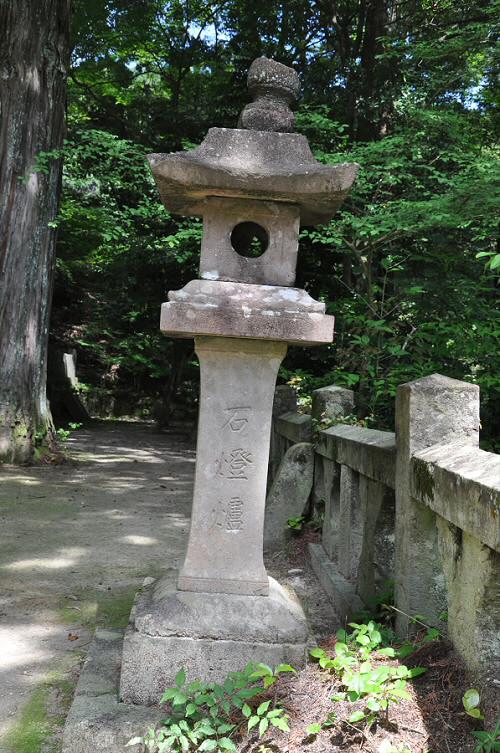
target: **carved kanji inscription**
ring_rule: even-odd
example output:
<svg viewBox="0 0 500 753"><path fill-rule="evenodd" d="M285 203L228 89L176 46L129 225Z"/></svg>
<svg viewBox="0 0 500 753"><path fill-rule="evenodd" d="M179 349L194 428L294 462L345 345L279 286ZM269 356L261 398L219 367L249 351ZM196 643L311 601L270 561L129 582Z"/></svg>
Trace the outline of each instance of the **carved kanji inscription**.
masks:
<svg viewBox="0 0 500 753"><path fill-rule="evenodd" d="M220 458L216 461L217 469L217 477L232 480L244 480L248 479L248 473L253 464L253 460L252 453L242 448L237 448L230 451L222 451Z"/></svg>
<svg viewBox="0 0 500 753"><path fill-rule="evenodd" d="M230 431L234 433L239 433L244 431L248 423L251 407L233 407L225 409L226 418L221 428L229 428Z"/></svg>
<svg viewBox="0 0 500 753"><path fill-rule="evenodd" d="M227 500L219 500L217 504L212 511L212 522L210 528L216 528L231 533L236 533L241 531L244 526L244 501L238 496L234 496Z"/></svg>

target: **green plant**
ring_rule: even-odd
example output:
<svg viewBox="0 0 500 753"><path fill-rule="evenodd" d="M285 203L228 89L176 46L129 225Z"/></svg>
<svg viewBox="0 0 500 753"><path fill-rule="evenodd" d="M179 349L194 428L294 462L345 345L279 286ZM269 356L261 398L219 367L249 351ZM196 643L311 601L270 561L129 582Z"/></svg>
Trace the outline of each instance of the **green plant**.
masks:
<svg viewBox="0 0 500 753"><path fill-rule="evenodd" d="M58 438L61 442L66 442L68 439L71 433L71 431L62 428L58 428L56 433Z"/></svg>
<svg viewBox="0 0 500 753"><path fill-rule="evenodd" d="M334 657L329 656L323 648L315 648L310 652L312 657L318 659L320 667L333 673L339 682L340 690L332 697L332 701L364 702L364 708L353 711L347 721L352 724L362 721L369 726L373 723L379 713L383 712L387 721L391 704L411 698L406 688L408 681L424 673L426 669L422 667L409 668L403 665L395 666L380 664L375 666L367 659L372 655L396 657L396 650L391 646L383 645L394 638L392 631L372 620L367 623L349 623L355 629L350 633L343 629L338 631ZM311 725L309 734L317 734L323 725Z"/></svg>
<svg viewBox="0 0 500 753"><path fill-rule="evenodd" d="M285 673L296 673L296 670L289 664L279 664L274 671L270 666L263 663L257 663L256 665L252 665L253 668L249 678L254 681L260 678L263 678L263 687L266 689L272 685L275 684L280 674Z"/></svg>
<svg viewBox="0 0 500 753"><path fill-rule="evenodd" d="M334 712L329 712L326 718L323 722L319 723L314 723L310 725L306 728L307 735L317 735L323 729L327 729L333 727L337 724L337 714Z"/></svg>
<svg viewBox="0 0 500 753"><path fill-rule="evenodd" d="M255 728L259 737L263 736L270 725L288 732L288 716L283 708L277 705L276 698L263 700L253 709L251 701L276 682L280 674L295 671L290 665L282 664L274 669L264 664L249 664L243 671L229 673L223 684L204 683L199 680L186 684L186 674L183 669L176 675L174 687L166 689L160 702L169 704L172 712L162 722L161 727L149 730L143 738L133 737L127 745L143 744L150 753L186 753L193 750L220 753L237 750L232 738L245 724L248 732Z"/></svg>
<svg viewBox="0 0 500 753"><path fill-rule="evenodd" d="M374 667L368 662L363 662L356 671L352 670L344 672L341 681L346 690L333 696L331 700L338 701L348 700L353 703L361 699L365 699L365 710L356 710L349 718L349 722L355 722L366 720L368 724L372 723L379 712L383 711L387 721L389 714L390 705L411 697L406 689L408 679L412 679L424 673L426 668L420 667L409 669L403 665L396 667L382 665Z"/></svg>
<svg viewBox="0 0 500 753"><path fill-rule="evenodd" d="M496 722L494 730L488 731L473 731L472 734L480 743L474 748L474 753L497 753L500 749L500 716Z"/></svg>
<svg viewBox="0 0 500 753"><path fill-rule="evenodd" d="M287 520L287 527L293 531L298 532L302 530L306 518L302 515L296 517L292 517Z"/></svg>
<svg viewBox="0 0 500 753"><path fill-rule="evenodd" d="M382 643L387 643L393 639L394 635L391 630L371 620L367 623L349 623L350 627L354 628L353 632L349 635L345 630L339 632L338 636L341 640L353 642L357 644L358 652L362 658L366 658L374 651L382 647Z"/></svg>
<svg viewBox="0 0 500 753"><path fill-rule="evenodd" d="M289 731L288 717L282 708L270 708L272 701L268 700L261 703L256 710L252 714L252 710L246 703L242 708L242 712L247 720L247 729L249 731L258 725L258 733L260 738L265 733L270 724L284 731Z"/></svg>
<svg viewBox="0 0 500 753"><path fill-rule="evenodd" d="M480 694L478 690L474 688L469 688L465 693L462 698L462 702L466 713L470 716L477 719L483 719L484 717L479 707L480 701Z"/></svg>

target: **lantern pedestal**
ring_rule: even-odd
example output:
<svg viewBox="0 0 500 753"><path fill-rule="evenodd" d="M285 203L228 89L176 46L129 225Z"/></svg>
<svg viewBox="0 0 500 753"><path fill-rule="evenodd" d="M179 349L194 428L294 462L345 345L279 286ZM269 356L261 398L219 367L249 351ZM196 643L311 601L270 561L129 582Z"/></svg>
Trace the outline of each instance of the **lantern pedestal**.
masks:
<svg viewBox="0 0 500 753"><path fill-rule="evenodd" d="M177 582L161 581L155 588L140 596L124 644L120 697L126 702L153 704L182 667L186 669L189 680L220 681L231 671L242 668L250 661L275 665L282 663L303 664L307 635L307 622L299 603L267 576L263 560L263 533L272 408L277 372L287 348L285 343L261 340L208 337L196 337L195 342L201 370L201 387L195 483L191 526L187 554Z"/></svg>
<svg viewBox="0 0 500 753"><path fill-rule="evenodd" d="M121 701L134 704L151 705L157 703L166 687L172 686L178 670L185 669L189 681L200 678L210 682L222 682L230 672L243 669L249 662L261 662L274 666L286 662L299 667L304 661L308 633L304 613L299 603L271 578L267 579L268 595L263 596L187 591L180 591L176 586L176 575L161 580L138 596L131 623L126 633L123 648L120 688Z"/></svg>

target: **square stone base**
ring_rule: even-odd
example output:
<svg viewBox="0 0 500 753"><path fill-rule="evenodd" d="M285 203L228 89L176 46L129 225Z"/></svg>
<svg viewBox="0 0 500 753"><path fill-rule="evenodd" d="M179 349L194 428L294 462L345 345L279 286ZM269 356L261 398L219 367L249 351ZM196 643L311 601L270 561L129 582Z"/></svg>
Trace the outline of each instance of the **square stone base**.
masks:
<svg viewBox="0 0 500 753"><path fill-rule="evenodd" d="M299 602L289 594L273 579L269 579L269 596L256 596L236 594L200 593L177 590L175 574L158 582L138 595L124 641L120 682L120 696L123 702L149 706L158 702L166 687L171 687L179 670L184 668L189 682L199 678L205 681L220 682L232 671L243 669L248 662L263 662L273 666L283 662L298 666L304 663L308 637L307 622Z"/></svg>

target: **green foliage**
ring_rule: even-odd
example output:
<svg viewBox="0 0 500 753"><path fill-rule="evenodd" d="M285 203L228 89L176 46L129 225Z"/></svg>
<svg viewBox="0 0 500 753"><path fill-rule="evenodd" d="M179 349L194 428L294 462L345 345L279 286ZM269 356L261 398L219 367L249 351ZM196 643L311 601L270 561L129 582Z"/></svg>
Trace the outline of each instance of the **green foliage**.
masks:
<svg viewBox="0 0 500 753"><path fill-rule="evenodd" d="M490 145L477 146L481 120L471 114L410 108L404 111L396 133L380 141L356 145L335 155L316 153L324 162L357 161L362 167L350 197L331 225L302 231L303 247L327 259L339 270L336 281L325 274L313 283L315 295L331 302L329 309L338 318L336 347L322 360L323 374L311 387L330 382L358 388L363 415L376 415L379 422L392 423L392 406L397 384L437 371L480 384L486 407L500 386L494 374L498 373L499 334L494 315L495 284L490 271L483 268L476 259L478 248L495 249L496 221L493 203L497 194L498 152ZM349 262L349 275L345 275L346 258Z"/></svg>
<svg viewBox="0 0 500 753"><path fill-rule="evenodd" d="M199 222L171 221L160 203L150 172L145 163L143 148L106 132L92 130L79 132L66 145L63 198L59 221L59 254L56 282L54 328L66 330L71 321L78 323L72 341L79 349L85 383L93 383L94 388L106 385L116 389L126 386L140 392L156 395L170 371L172 343L161 337L158 328L158 312L169 288L179 287L195 274L194 261L197 257L201 231ZM60 317L57 303L63 306Z"/></svg>
<svg viewBox="0 0 500 753"><path fill-rule="evenodd" d="M473 753L498 753L500 750L500 716L496 722L495 728L490 731L473 731L472 734L479 742L475 748Z"/></svg>
<svg viewBox="0 0 500 753"><path fill-rule="evenodd" d="M276 682L280 674L296 671L289 665L281 664L274 670L266 664L249 664L243 671L230 673L223 684L204 683L199 680L186 684L186 671L180 670L175 679L175 686L165 691L159 703L170 704L171 712L158 729L150 729L144 738L133 738L128 743L129 747L142 742L150 753L163 753L169 751L180 753L193 750L220 753L237 750L232 736L245 725L248 733L255 729L260 739L270 727L289 732L288 716L275 700L266 699L257 703L256 699L268 688Z"/></svg>
<svg viewBox="0 0 500 753"><path fill-rule="evenodd" d="M474 688L470 688L464 693L462 700L463 705L466 713L470 716L477 719L482 719L484 718L479 707L480 703L480 694L478 690Z"/></svg>
<svg viewBox="0 0 500 753"><path fill-rule="evenodd" d="M293 531L298 532L302 531L304 525L305 519L304 515L294 517L287 519L287 527Z"/></svg>
<svg viewBox="0 0 500 753"><path fill-rule="evenodd" d="M411 697L407 690L408 681L421 675L427 670L422 667L409 668L401 664L396 665L374 664L370 660L371 656L395 658L398 652L386 643L394 641L394 634L384 626L373 621L366 623L349 623L353 629L351 633L343 629L338 631L333 658L323 648L314 648L310 653L313 658L317 659L320 667L334 675L341 690L331 697L334 702L347 701L358 705L348 718L348 723L355 725L360 722L370 727L382 711L388 720L390 705ZM324 725L315 725L308 729L309 734L317 734ZM362 708L358 706L361 700Z"/></svg>

